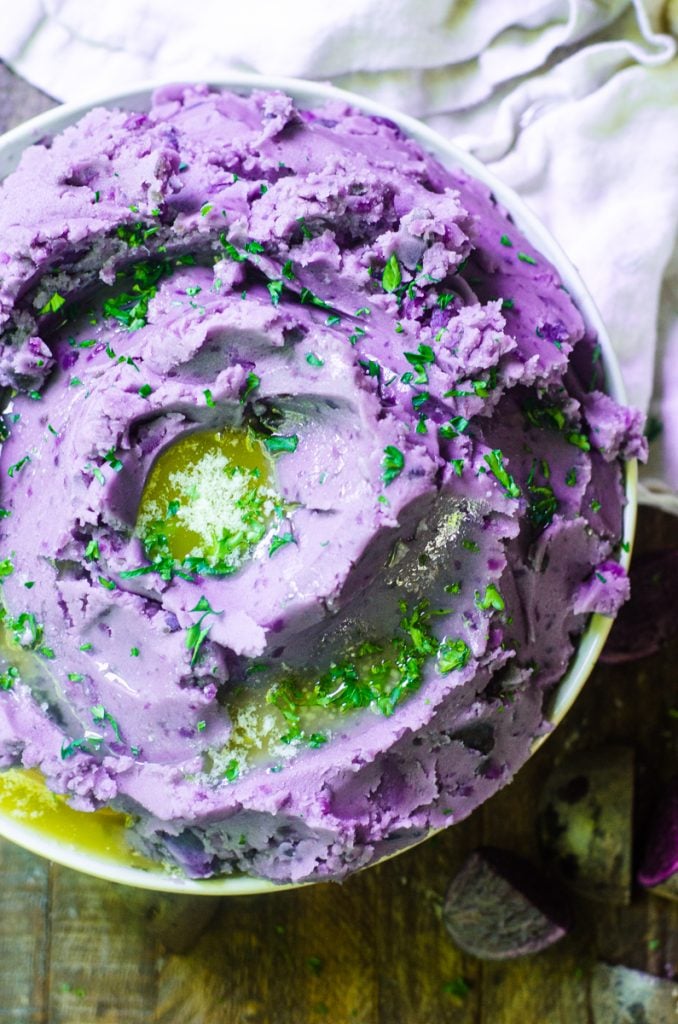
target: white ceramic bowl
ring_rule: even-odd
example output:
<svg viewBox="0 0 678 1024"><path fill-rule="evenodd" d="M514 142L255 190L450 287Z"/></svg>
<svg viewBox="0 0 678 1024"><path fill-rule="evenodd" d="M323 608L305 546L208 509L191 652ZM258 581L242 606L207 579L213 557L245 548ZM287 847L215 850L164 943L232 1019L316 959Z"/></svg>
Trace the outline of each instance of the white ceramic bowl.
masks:
<svg viewBox="0 0 678 1024"><path fill-rule="evenodd" d="M512 190L497 179L477 160L413 118L400 114L381 104L331 86L294 79L232 73L209 84L245 93L254 88L284 90L303 106L314 106L330 100L341 100L365 112L390 119L447 167L460 167L487 185L532 244L554 265L586 321L596 331L601 348L608 393L621 403L627 401L621 375L606 328L576 269L537 218ZM58 863L110 881L154 890L209 895L244 895L297 887L277 885L265 879L240 876L201 880L189 879L126 853L120 839L121 826L109 828L107 820L102 819L104 837L107 829L112 835L110 844L104 838L97 850L78 840L78 819L90 816L64 809L69 822L68 830L46 829L38 817L21 810L19 799L16 807L0 808L0 835ZM87 103L61 105L10 131L0 139L0 178L4 178L17 164L23 149L47 135L57 134L97 105L140 111L149 109L152 91L164 82L144 83L131 90L99 96ZM611 628L612 619L595 614L583 634L568 670L550 697L546 716L554 727L563 719L591 672ZM623 522L623 540L628 550L622 550L620 562L627 568L635 527L637 500L637 465L633 460L625 465L626 504ZM542 737L534 742L533 753L546 738Z"/></svg>

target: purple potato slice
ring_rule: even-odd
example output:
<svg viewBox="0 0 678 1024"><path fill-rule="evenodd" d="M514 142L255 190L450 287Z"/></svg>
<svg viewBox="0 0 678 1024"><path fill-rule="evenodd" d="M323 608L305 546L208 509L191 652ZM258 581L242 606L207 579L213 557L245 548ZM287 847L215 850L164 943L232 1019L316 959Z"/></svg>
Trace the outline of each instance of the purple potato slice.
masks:
<svg viewBox="0 0 678 1024"><path fill-rule="evenodd" d="M483 847L471 854L449 887L443 910L443 921L455 944L464 951L484 960L511 959L539 952L561 939L567 933L570 922L569 910L557 885L530 862L514 853L491 847Z"/></svg>

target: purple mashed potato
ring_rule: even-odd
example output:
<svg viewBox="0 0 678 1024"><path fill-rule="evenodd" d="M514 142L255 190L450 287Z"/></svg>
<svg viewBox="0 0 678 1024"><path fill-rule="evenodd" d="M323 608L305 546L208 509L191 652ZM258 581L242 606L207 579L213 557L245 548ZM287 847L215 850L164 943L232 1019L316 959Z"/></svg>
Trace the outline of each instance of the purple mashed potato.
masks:
<svg viewBox="0 0 678 1024"><path fill-rule="evenodd" d="M34 767L77 809L112 807L131 815L130 840L138 849L195 877L240 871L282 881L340 877L465 816L511 778L545 728L543 698L565 671L590 612L614 615L629 585L617 561L623 506L623 459L643 454L640 416L603 395L599 348L553 268L523 237L485 187L462 172L446 170L394 125L335 103L310 112L280 93L229 94L175 85L158 92L148 115L97 109L57 137L29 149L0 192L0 382L9 389L1 457L3 614L9 652L0 690L0 757L2 765ZM235 569L196 559L180 566L140 534L136 518L145 482L159 454L193 431L247 431L273 455L278 520Z"/></svg>

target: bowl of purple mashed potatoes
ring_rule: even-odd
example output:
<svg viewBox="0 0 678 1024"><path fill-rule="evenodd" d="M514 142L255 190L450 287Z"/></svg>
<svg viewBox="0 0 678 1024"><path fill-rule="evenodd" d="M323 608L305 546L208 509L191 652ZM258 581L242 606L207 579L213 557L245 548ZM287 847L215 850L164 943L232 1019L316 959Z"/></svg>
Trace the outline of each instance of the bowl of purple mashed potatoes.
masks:
<svg viewBox="0 0 678 1024"><path fill-rule="evenodd" d="M195 892L236 893L345 877L462 819L509 780L568 709L590 671L629 587L626 572L634 525L636 458L645 455L641 415L628 407L606 331L575 270L519 199L468 156L413 120L327 86L241 75L219 84L145 88L83 107L62 107L7 135L0 149L0 330L0 383L5 391L0 460L0 558L3 644L0 683L0 767L39 772L50 790L84 815L110 809L125 816L129 859L79 850L2 811L0 832L62 863L130 884Z"/></svg>

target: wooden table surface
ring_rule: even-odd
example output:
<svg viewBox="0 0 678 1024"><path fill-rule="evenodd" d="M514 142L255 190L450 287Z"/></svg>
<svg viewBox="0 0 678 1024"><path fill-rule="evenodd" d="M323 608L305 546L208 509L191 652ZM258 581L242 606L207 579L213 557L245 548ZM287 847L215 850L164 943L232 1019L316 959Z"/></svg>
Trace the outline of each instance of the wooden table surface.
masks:
<svg viewBox="0 0 678 1024"><path fill-rule="evenodd" d="M42 860L0 840L0 1024L418 1024L591 1024L589 981L592 965L601 960L673 978L678 971L678 904L636 891L631 906L622 908L574 900L576 925L570 936L543 954L508 963L486 964L460 953L447 937L439 916L447 884L469 851L481 843L493 843L538 859L534 822L536 802L545 775L562 751L613 741L633 745L638 761L637 829L640 833L659 780L667 780L677 767L678 637L658 655L628 666L598 666L567 719L511 784L464 822L390 862L353 877L341 885L330 884L264 896L217 899L154 895L99 881ZM0 132L51 106L53 102L0 66ZM641 515L637 550L677 545L678 521L646 508ZM670 1024L638 1017L645 1024Z"/></svg>

